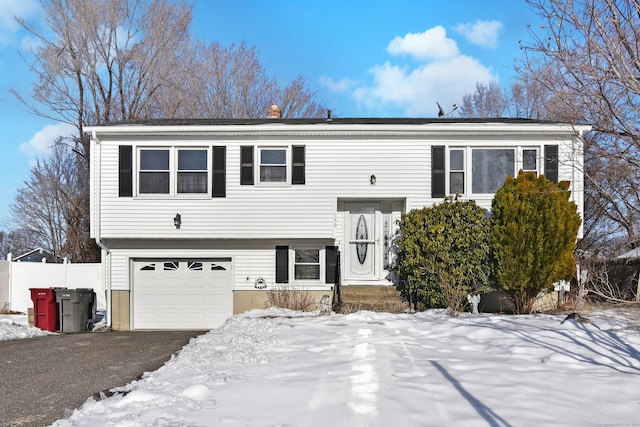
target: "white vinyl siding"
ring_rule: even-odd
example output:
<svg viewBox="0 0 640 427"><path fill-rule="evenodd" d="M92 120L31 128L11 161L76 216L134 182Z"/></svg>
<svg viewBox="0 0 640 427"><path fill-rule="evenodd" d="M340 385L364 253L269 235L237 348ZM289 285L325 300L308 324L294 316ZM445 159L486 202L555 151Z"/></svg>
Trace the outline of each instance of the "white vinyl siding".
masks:
<svg viewBox="0 0 640 427"><path fill-rule="evenodd" d="M150 258L157 259L205 259L209 258L224 259L231 259L232 265L232 286L234 290L255 290L255 284L258 279L262 279L270 288L275 282L275 241L259 241L225 242L205 241L195 247L191 244L189 248L179 249L185 243L173 243L173 248L162 248L162 243L155 244L153 248L146 247L128 248L117 248L110 251L109 273L111 281L111 290L131 290L130 284L133 278L132 265L133 260ZM322 274L320 280L304 285L309 289L326 289L332 285L324 285L324 278ZM314 247L321 248L332 243L330 240L316 243L306 243L302 246L310 244ZM139 245L139 242L130 242L124 246ZM302 247L300 243L290 242L294 246ZM324 263L324 253L321 257L321 262Z"/></svg>
<svg viewBox="0 0 640 427"><path fill-rule="evenodd" d="M111 140L104 134L98 146L100 162L100 177L93 177L96 184L94 206L99 208L99 227L92 227L93 233L103 239L326 239L339 238L336 220L338 200L372 200L391 199L404 201L404 211L431 205L442 200L431 198L431 146L436 145L465 150L465 192L470 189L470 150L499 147L537 149L539 157L545 144L559 145L559 179L580 183L580 169L571 167L573 143L569 140L561 140L555 135L531 136L524 132L510 137L499 136L499 132L485 136L438 136L368 137L364 131L356 137L333 136L306 138L301 131L290 137L230 138L213 139L206 136L174 137L164 139L121 137ZM134 145L134 154L141 148L157 148L163 144L180 149L211 150L212 146L226 146L226 198L211 198L196 194L171 197L146 194L142 197L118 197L118 145ZM294 145L305 146L305 185L240 185L240 146L256 146L255 166L259 165L258 148L286 149L289 154ZM462 195L472 198L482 207L490 208L493 193ZM182 225L178 231L172 223L177 212L182 216ZM582 188L573 188L573 198L581 198ZM377 176L375 186L370 183L371 175ZM517 163L523 162L520 155L516 155ZM448 170L446 189L449 185Z"/></svg>

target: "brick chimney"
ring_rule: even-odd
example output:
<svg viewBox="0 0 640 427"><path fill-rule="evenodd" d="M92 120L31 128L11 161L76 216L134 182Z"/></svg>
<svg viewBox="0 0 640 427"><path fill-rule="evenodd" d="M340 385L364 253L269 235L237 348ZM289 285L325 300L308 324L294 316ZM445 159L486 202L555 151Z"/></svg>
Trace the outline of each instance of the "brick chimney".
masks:
<svg viewBox="0 0 640 427"><path fill-rule="evenodd" d="M275 104L273 104L268 108L267 112L268 118L271 118L278 119L282 118L282 112L279 106Z"/></svg>

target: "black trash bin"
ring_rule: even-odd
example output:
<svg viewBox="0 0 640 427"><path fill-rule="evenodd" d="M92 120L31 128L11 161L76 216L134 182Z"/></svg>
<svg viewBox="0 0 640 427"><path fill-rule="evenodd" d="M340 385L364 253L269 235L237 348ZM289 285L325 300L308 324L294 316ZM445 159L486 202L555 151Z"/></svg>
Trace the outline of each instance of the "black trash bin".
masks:
<svg viewBox="0 0 640 427"><path fill-rule="evenodd" d="M96 316L95 292L91 289L77 288L79 289L56 289L56 298L59 308L60 331L64 333L76 333L89 331L93 328L91 320Z"/></svg>

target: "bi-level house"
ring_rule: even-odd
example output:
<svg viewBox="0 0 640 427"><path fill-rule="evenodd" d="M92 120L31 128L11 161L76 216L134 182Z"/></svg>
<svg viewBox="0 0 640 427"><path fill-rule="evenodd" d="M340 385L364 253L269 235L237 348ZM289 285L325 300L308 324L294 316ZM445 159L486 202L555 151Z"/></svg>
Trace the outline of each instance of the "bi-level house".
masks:
<svg viewBox="0 0 640 427"><path fill-rule="evenodd" d="M329 295L338 284L391 286L392 241L401 213L442 202L447 195L457 194L489 209L493 195L508 175L514 175L520 170L533 171L554 181L569 180L572 199L583 213L582 135L590 127L515 119L338 119L165 120L87 127L91 135L91 233L102 249L109 322L114 329L206 329L218 326L232 314L264 306L265 293L278 285L307 290L318 296Z"/></svg>

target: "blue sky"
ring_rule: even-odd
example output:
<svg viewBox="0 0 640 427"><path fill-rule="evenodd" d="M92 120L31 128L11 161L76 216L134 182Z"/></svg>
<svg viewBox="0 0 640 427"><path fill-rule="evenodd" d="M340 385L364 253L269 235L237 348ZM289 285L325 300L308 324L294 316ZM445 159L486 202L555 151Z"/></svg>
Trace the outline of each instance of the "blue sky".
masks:
<svg viewBox="0 0 640 427"><path fill-rule="evenodd" d="M217 42L227 45L244 41L259 51L261 62L269 76L277 78L283 84L301 75L305 77L309 86L337 117L436 117L438 101L446 111L465 94L473 91L477 82L495 80L506 87L513 76L514 61L521 56L518 41L528 39L527 24L539 29L539 19L532 14L524 0L461 0L443 1L421 0L283 0L275 1L253 0L191 0L194 7L192 30L195 39L205 42ZM32 80L28 66L21 57L29 40L13 20L12 16L21 16L35 25L41 25L43 17L37 0L0 0L0 173L0 229L8 220L8 208L15 196L15 191L25 181L36 158L44 156L56 136L69 133L67 126L29 114L8 90L12 88L28 97Z"/></svg>

